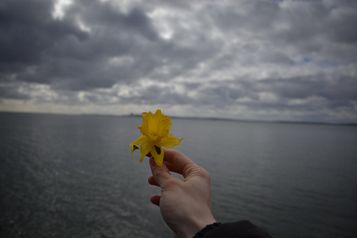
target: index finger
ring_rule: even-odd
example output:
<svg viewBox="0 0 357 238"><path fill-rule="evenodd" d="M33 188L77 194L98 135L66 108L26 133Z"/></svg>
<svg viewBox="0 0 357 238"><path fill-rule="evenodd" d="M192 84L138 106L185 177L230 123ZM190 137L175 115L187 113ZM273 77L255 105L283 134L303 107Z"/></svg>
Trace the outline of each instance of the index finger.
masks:
<svg viewBox="0 0 357 238"><path fill-rule="evenodd" d="M194 173L200 171L201 171L201 167L196 164L189 158L183 154L177 151L173 150L165 150L164 154L164 158L165 164L170 171L175 172L181 174L186 178L188 176L196 174Z"/></svg>

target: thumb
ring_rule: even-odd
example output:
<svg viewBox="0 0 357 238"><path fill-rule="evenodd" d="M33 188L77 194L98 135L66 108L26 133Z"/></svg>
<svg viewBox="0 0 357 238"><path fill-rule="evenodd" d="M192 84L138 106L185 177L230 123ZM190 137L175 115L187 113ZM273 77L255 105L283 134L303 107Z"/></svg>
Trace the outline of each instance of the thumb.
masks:
<svg viewBox="0 0 357 238"><path fill-rule="evenodd" d="M169 171L165 164L163 163L162 167L157 166L153 158L150 158L150 166L152 173L153 177L154 175L155 180L160 187L162 188L164 187L166 182L172 178L170 174L169 175Z"/></svg>

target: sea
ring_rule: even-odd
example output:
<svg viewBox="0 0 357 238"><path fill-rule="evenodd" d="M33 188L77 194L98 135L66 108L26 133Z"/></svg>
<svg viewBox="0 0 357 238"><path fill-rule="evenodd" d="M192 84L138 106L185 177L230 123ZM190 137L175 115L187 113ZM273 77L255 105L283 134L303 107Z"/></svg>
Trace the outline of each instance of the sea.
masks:
<svg viewBox="0 0 357 238"><path fill-rule="evenodd" d="M150 203L149 196L160 193L159 189L148 184L147 179L151 172L147 160L139 163L139 154L129 152L128 144L140 134L137 128L142 118L131 116L70 115L6 113L0 113L0 237L82 237L89 238L146 237L173 237L172 233L162 219L158 208ZM220 120L173 118L172 134L183 138L182 144L177 148L209 171L212 181L212 205L215 218L221 222L248 220L263 228L277 238L348 238L357 237L357 126L287 123L247 122Z"/></svg>

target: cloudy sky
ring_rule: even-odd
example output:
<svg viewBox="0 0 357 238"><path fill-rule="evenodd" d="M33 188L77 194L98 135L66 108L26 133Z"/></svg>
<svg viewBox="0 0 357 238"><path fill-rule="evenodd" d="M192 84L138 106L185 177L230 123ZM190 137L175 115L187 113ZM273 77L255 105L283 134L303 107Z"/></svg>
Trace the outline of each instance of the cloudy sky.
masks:
<svg viewBox="0 0 357 238"><path fill-rule="evenodd" d="M221 1L99 0L0 0L0 111L15 111L116 114L138 113L160 107L168 114L182 116L217 117L245 119L338 122L357 122L357 0L243 0Z"/></svg>

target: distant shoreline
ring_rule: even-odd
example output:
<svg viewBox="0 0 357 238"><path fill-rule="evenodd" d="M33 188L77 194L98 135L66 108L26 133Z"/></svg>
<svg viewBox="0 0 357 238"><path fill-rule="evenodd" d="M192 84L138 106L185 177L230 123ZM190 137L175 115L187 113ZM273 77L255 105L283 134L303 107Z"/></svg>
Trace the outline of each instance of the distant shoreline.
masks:
<svg viewBox="0 0 357 238"><path fill-rule="evenodd" d="M252 120L238 119L230 118L208 117L204 117L182 116L169 116L172 118L191 120L198 120L221 121L230 121L234 122L253 123L261 123L284 124L294 124L317 125L323 125L344 126L357 126L357 123L342 123L326 122L304 121L299 121L277 120ZM133 114L135 113L119 115L111 114L105 114L83 113L73 114L45 112L28 112L6 111L0 111L0 115L3 114L17 114L42 115L57 116L55 115L64 116L88 116L111 117L129 117L140 118L142 114Z"/></svg>

